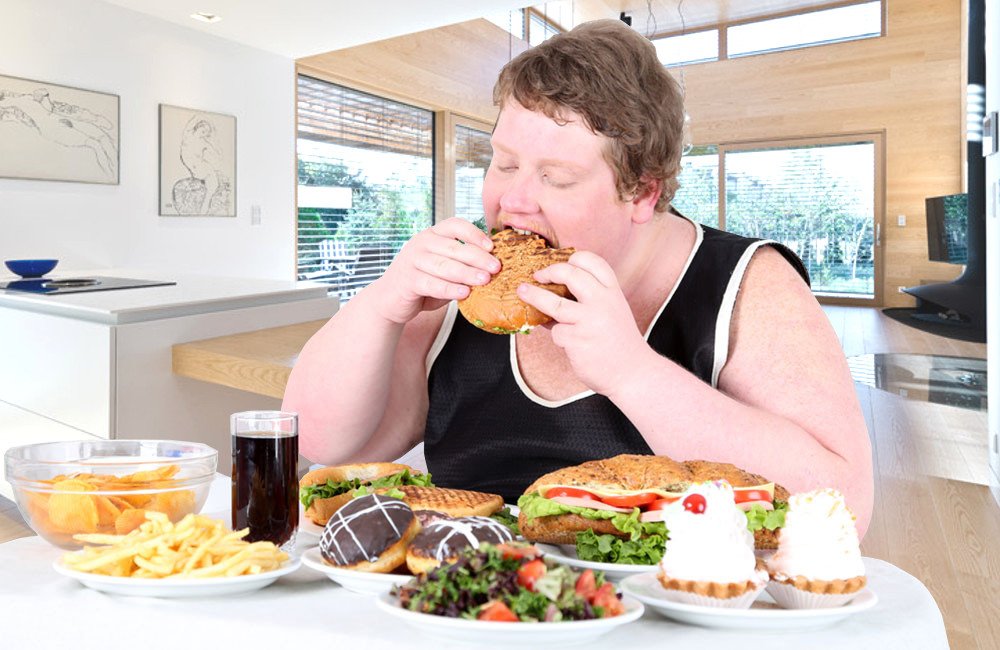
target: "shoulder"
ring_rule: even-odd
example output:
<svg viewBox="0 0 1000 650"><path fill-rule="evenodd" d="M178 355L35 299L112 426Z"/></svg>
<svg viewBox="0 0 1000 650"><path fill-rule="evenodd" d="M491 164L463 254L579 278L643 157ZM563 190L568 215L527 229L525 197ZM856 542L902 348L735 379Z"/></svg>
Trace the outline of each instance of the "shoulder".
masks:
<svg viewBox="0 0 1000 650"><path fill-rule="evenodd" d="M734 381L749 380L763 368L774 371L772 375L783 375L782 369L794 376L796 366L810 361L820 365L843 354L827 317L801 275L779 251L770 246L761 246L754 253L748 265L737 295L730 327L729 358L720 378L720 387L732 386Z"/></svg>

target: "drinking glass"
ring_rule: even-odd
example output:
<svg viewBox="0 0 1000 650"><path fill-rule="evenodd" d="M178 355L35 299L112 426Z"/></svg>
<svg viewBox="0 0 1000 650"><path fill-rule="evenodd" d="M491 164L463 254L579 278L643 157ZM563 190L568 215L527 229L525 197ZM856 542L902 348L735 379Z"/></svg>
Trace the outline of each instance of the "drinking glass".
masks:
<svg viewBox="0 0 1000 650"><path fill-rule="evenodd" d="M233 464L232 471L232 526L234 530L249 528L248 541L270 541L287 551L294 545L298 524L298 487L297 472L298 450L298 417L296 413L277 411L249 411L232 414L231 422Z"/></svg>

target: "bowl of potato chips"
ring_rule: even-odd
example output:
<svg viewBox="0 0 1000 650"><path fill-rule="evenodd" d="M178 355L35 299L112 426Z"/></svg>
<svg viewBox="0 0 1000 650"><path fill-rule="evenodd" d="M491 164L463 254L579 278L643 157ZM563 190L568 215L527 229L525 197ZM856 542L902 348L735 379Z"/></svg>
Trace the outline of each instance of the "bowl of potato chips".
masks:
<svg viewBox="0 0 1000 650"><path fill-rule="evenodd" d="M206 501L217 468L218 451L204 444L176 441L150 440L86 440L35 444L10 448L5 455L5 472L22 515L35 532L51 543L62 548L75 549L85 545L73 536L98 534L126 535L147 520L146 512L161 512L175 523L190 513L198 513Z"/></svg>

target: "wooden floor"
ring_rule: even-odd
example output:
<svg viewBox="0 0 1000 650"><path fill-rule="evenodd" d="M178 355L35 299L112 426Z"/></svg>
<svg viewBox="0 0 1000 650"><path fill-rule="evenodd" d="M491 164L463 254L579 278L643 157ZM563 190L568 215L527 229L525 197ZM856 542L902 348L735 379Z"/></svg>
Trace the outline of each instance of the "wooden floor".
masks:
<svg viewBox="0 0 1000 650"><path fill-rule="evenodd" d="M1000 648L1000 508L987 486L973 482L986 474L986 414L910 400L857 383L858 394L872 436L876 485L876 503L872 524L861 546L865 555L890 561L925 582L942 611L953 650L995 650ZM875 309L827 306L826 310L848 356L882 352L921 353L986 358L985 346L930 335L887 318ZM0 497L0 542L31 534L11 502Z"/></svg>

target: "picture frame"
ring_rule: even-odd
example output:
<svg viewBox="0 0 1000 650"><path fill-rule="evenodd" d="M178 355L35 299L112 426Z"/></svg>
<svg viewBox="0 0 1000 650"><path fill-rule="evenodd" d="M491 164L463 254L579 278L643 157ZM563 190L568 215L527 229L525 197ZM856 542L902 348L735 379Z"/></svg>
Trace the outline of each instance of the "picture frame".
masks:
<svg viewBox="0 0 1000 650"><path fill-rule="evenodd" d="M118 95L37 80L0 74L0 178L74 182L118 185L120 176L120 99Z"/></svg>
<svg viewBox="0 0 1000 650"><path fill-rule="evenodd" d="M189 217L236 217L236 116L164 104L159 104L159 215Z"/></svg>

